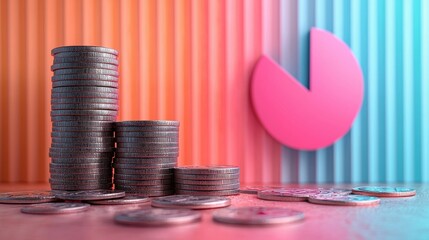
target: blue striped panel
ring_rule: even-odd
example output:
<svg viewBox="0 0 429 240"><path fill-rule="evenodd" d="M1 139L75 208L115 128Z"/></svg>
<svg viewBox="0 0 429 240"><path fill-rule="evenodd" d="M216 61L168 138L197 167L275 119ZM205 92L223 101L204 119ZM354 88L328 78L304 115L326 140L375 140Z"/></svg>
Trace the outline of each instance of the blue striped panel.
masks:
<svg viewBox="0 0 429 240"><path fill-rule="evenodd" d="M429 39L429 1L423 0L309 0L293 1L280 1L280 32L280 64L295 76L303 84L308 86L308 59L309 29L314 26L332 32L350 46L362 68L365 84L365 95L363 105L349 133L332 146L314 152L298 151L284 147L282 155L282 181L306 183L311 182L321 183L400 182L429 182L429 47L427 43Z"/></svg>

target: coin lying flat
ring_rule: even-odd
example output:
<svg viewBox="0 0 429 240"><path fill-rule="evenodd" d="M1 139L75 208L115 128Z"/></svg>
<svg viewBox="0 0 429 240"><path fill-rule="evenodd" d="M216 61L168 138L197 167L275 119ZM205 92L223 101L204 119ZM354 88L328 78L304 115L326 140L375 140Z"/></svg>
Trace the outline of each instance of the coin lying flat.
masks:
<svg viewBox="0 0 429 240"><path fill-rule="evenodd" d="M14 192L0 193L0 203L25 204L44 203L49 202L53 202L59 200L49 191L22 191L20 192Z"/></svg>
<svg viewBox="0 0 429 240"><path fill-rule="evenodd" d="M83 62L73 62L71 63L55 63L51 66L51 70L54 71L61 69L65 69L84 68L95 68L100 69L115 70L117 71L118 70L118 66L110 64L103 63Z"/></svg>
<svg viewBox="0 0 429 240"><path fill-rule="evenodd" d="M74 68L72 69L62 69L56 70L54 71L54 75L60 75L79 74L96 74L109 75L113 76L118 77L119 75L118 71L105 69L95 68Z"/></svg>
<svg viewBox="0 0 429 240"><path fill-rule="evenodd" d="M51 104L86 104L90 103L113 104L119 104L119 100L118 99L110 98L52 98L51 100Z"/></svg>
<svg viewBox="0 0 429 240"><path fill-rule="evenodd" d="M142 196L131 196L127 195L127 196L120 198L111 199L101 200L97 200L87 201L88 203L98 205L119 205L134 204L138 204L145 203L150 201L150 198Z"/></svg>
<svg viewBox="0 0 429 240"><path fill-rule="evenodd" d="M281 188L279 189L273 189L263 190L258 192L257 195L259 199L269 200L280 201L305 201L307 200L309 196L321 193L319 189L285 189Z"/></svg>
<svg viewBox="0 0 429 240"><path fill-rule="evenodd" d="M25 213L34 214L61 214L74 213L86 211L89 209L90 205L85 203L45 203L41 204L37 204L22 208L21 212Z"/></svg>
<svg viewBox="0 0 429 240"><path fill-rule="evenodd" d="M52 76L51 80L54 81L76 80L96 80L109 81L113 81L117 82L119 78L118 76L114 76L101 74L95 74L89 73L87 74L76 74L60 75L56 75Z"/></svg>
<svg viewBox="0 0 429 240"><path fill-rule="evenodd" d="M54 60L58 58L66 58L68 59L73 58L77 58L81 60L79 61L85 61L81 59L93 58L116 59L117 59L117 54L107 53L103 52L89 51L67 51L63 52L59 52L55 54L55 58Z"/></svg>
<svg viewBox="0 0 429 240"><path fill-rule="evenodd" d="M229 184L209 185L193 185L177 183L176 186L177 189L185 190L208 191L231 190L240 188L240 184L239 183Z"/></svg>
<svg viewBox="0 0 429 240"><path fill-rule="evenodd" d="M235 179L217 180L193 180L176 178L175 181L175 182L179 184L196 185L202 185L209 186L218 185L222 185L239 184L239 179Z"/></svg>
<svg viewBox="0 0 429 240"><path fill-rule="evenodd" d="M91 103L85 104L81 103L83 104L51 104L51 109L54 110L115 110L115 111L119 109L119 106L116 104L107 104ZM112 129L113 132L113 127L111 127Z"/></svg>
<svg viewBox="0 0 429 240"><path fill-rule="evenodd" d="M244 186L240 187L240 193L251 194L256 194L260 191L272 189L280 188L282 187L265 186Z"/></svg>
<svg viewBox="0 0 429 240"><path fill-rule="evenodd" d="M200 213L191 210L185 209L142 209L116 215L114 219L117 223L129 225L148 226L164 226L182 224L190 223L200 221L202 217Z"/></svg>
<svg viewBox="0 0 429 240"><path fill-rule="evenodd" d="M382 197L408 197L416 195L416 190L411 188L401 187L390 187L370 186L366 186L362 187L357 187L352 189L352 192L355 194L371 196Z"/></svg>
<svg viewBox="0 0 429 240"><path fill-rule="evenodd" d="M142 132L165 131L169 132L174 131L179 131L179 127L177 126L138 126L140 127L134 126L125 126L127 127L122 126L118 126L116 125L115 129L117 130L115 131L128 132Z"/></svg>
<svg viewBox="0 0 429 240"><path fill-rule="evenodd" d="M173 178L173 174L119 174L115 172L115 179L128 180L147 180L166 179L171 179Z"/></svg>
<svg viewBox="0 0 429 240"><path fill-rule="evenodd" d="M177 174L176 172L175 178L178 179L200 180L205 180L203 181L210 180L218 180L233 179L237 179L239 178L239 174L209 174L205 175L201 174Z"/></svg>
<svg viewBox="0 0 429 240"><path fill-rule="evenodd" d="M178 121L164 120L150 120L148 121L128 121L116 122L115 125L119 127L125 127L130 126L134 127L149 126L174 126L178 127L180 124L180 122Z"/></svg>
<svg viewBox="0 0 429 240"><path fill-rule="evenodd" d="M265 207L242 207L240 208L227 208L218 210L213 213L213 220L223 223L231 224L254 225L284 224L299 221L304 219L304 213L290 209L285 208Z"/></svg>
<svg viewBox="0 0 429 240"><path fill-rule="evenodd" d="M52 190L65 191L81 191L100 190L100 189L107 190L111 190L113 186L112 184L91 184L79 185L59 184L53 184L51 183L50 185Z"/></svg>
<svg viewBox="0 0 429 240"><path fill-rule="evenodd" d="M104 115L106 116L99 116L93 115L91 116L51 116L51 120L55 122L56 121L107 121L111 122L116 120L116 116L110 116Z"/></svg>
<svg viewBox="0 0 429 240"><path fill-rule="evenodd" d="M175 173L180 174L205 174L203 175L210 174L238 174L239 172L239 167L233 166L225 166L216 165L212 166L188 166L176 167L175 169Z"/></svg>
<svg viewBox="0 0 429 240"><path fill-rule="evenodd" d="M166 164L177 163L177 158L116 158L116 156L114 160L115 164L127 164L142 165L161 164Z"/></svg>
<svg viewBox="0 0 429 240"><path fill-rule="evenodd" d="M94 52L107 53L115 55L118 55L118 51L114 49L105 47L97 46L61 46L63 47L59 47L52 49L51 54L55 56L57 54L67 52Z"/></svg>
<svg viewBox="0 0 429 240"><path fill-rule="evenodd" d="M152 199L152 207L169 208L176 208L199 209L206 209L215 208L226 207L231 205L231 200L225 197L209 196L200 196L178 195L171 195L173 196L168 196Z"/></svg>
<svg viewBox="0 0 429 240"><path fill-rule="evenodd" d="M115 65L119 65L119 63L115 56L109 55L106 56L108 57L103 57L103 55L99 56L66 56L62 55L64 56L55 56L53 63L55 64L64 63L102 63Z"/></svg>
<svg viewBox="0 0 429 240"><path fill-rule="evenodd" d="M239 194L239 189L230 190L226 190L208 191L191 190L177 189L176 187L176 193L180 195L184 195L201 196L224 196L235 195Z"/></svg>
<svg viewBox="0 0 429 240"><path fill-rule="evenodd" d="M115 189L123 190L127 192L127 194L131 194L136 195L150 197L156 197L172 195L174 193L174 189L160 190L148 190L130 189L123 189L120 187L116 187L115 185Z"/></svg>
<svg viewBox="0 0 429 240"><path fill-rule="evenodd" d="M87 81L75 80L69 80L67 81L55 81L52 83L52 87L54 88L61 87L65 87L82 86L86 86L105 87L118 88L119 84L117 82L109 81L88 80Z"/></svg>
<svg viewBox="0 0 429 240"><path fill-rule="evenodd" d="M141 144L142 142L147 143L174 143L179 144L179 140L178 137L171 138L167 137L149 137L145 138L143 137L139 138L131 137L118 137L117 135L116 142L119 143L139 143Z"/></svg>
<svg viewBox="0 0 429 240"><path fill-rule="evenodd" d="M67 200L78 200L82 201L87 200L100 200L109 199L120 198L125 196L125 192L124 191L116 190L94 190L92 191L69 191L71 192L63 191L57 191L53 192L56 197L60 199Z"/></svg>
<svg viewBox="0 0 429 240"><path fill-rule="evenodd" d="M165 185L172 184L173 180L172 178L162 179L144 180L125 180L117 179L117 178L114 180L115 184L125 186L140 186L138 185L152 186Z"/></svg>
<svg viewBox="0 0 429 240"><path fill-rule="evenodd" d="M346 206L366 206L377 205L380 203L380 199L376 197L369 196L355 195L345 195L325 194L322 194L318 195L310 196L308 199L309 202L317 204L331 205Z"/></svg>

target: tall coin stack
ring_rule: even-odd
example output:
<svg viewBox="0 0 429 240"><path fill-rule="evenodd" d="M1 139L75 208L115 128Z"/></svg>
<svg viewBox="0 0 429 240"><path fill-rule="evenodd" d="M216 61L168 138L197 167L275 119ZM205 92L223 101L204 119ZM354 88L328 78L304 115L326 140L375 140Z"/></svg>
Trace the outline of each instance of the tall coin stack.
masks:
<svg viewBox="0 0 429 240"><path fill-rule="evenodd" d="M175 177L175 182L176 194L199 196L223 196L239 194L240 183L239 176L239 167L233 166L184 166L182 167L176 167L174 175Z"/></svg>
<svg viewBox="0 0 429 240"><path fill-rule="evenodd" d="M179 121L172 121L158 120L156 121L132 121L116 122L115 127L115 134L117 147L113 165L114 169L114 177L115 189L123 190L129 193L133 193L148 196L162 196L174 194L173 174L174 168L177 164L177 158L179 154Z"/></svg>
<svg viewBox="0 0 429 240"><path fill-rule="evenodd" d="M52 80L53 86L51 96L52 143L49 153L51 158L50 169L50 182L52 190L79 190L112 189L112 158L114 154L114 134L113 130L118 110L118 68L117 51L111 48L87 46L65 46L53 49L54 63L51 68L54 73Z"/></svg>

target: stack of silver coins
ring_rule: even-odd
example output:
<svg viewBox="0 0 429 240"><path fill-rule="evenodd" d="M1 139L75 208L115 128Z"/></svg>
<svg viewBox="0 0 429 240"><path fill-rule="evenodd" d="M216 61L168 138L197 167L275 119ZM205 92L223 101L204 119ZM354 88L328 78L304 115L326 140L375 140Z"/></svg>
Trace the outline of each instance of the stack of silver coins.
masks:
<svg viewBox="0 0 429 240"><path fill-rule="evenodd" d="M162 196L174 194L173 174L174 168L177 164L177 158L179 155L179 121L155 120L157 121L131 121L117 122L115 125L115 134L117 147L113 165L114 169L114 177L115 189L123 190L127 192L147 196Z"/></svg>
<svg viewBox="0 0 429 240"><path fill-rule="evenodd" d="M240 184L239 175L239 167L233 166L184 166L175 168L175 183L176 193L180 194L198 196L221 196L234 195L239 193Z"/></svg>
<svg viewBox="0 0 429 240"><path fill-rule="evenodd" d="M87 46L65 46L53 49L54 62L51 68L53 72L51 97L52 143L49 153L51 158L50 169L50 182L52 190L79 190L112 189L112 158L114 154L114 140L113 123L116 119L118 110L118 68L117 51L111 48Z"/></svg>

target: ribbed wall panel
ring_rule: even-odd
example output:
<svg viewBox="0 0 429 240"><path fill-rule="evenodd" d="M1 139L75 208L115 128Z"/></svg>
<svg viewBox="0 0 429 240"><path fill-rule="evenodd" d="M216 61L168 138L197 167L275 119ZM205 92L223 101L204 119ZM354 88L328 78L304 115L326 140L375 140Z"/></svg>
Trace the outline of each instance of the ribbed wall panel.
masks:
<svg viewBox="0 0 429 240"><path fill-rule="evenodd" d="M77 44L102 45L120 50L120 120L151 119L177 119L181 121L180 143L181 149L180 164L235 164L241 166L243 182L337 182L429 182L429 88L429 0L383 0L218 0L125 0L0 0L0 7L0 144L0 182L42 182L48 179L48 150L50 142L50 66L53 62L49 51L56 46ZM309 29L314 26L332 32L350 46L362 67L365 83L365 96L361 111L348 134L332 146L313 152L298 151L281 146L264 131L254 114L249 99L249 81L254 65L262 53L268 55L295 76L304 85L309 86Z"/></svg>

